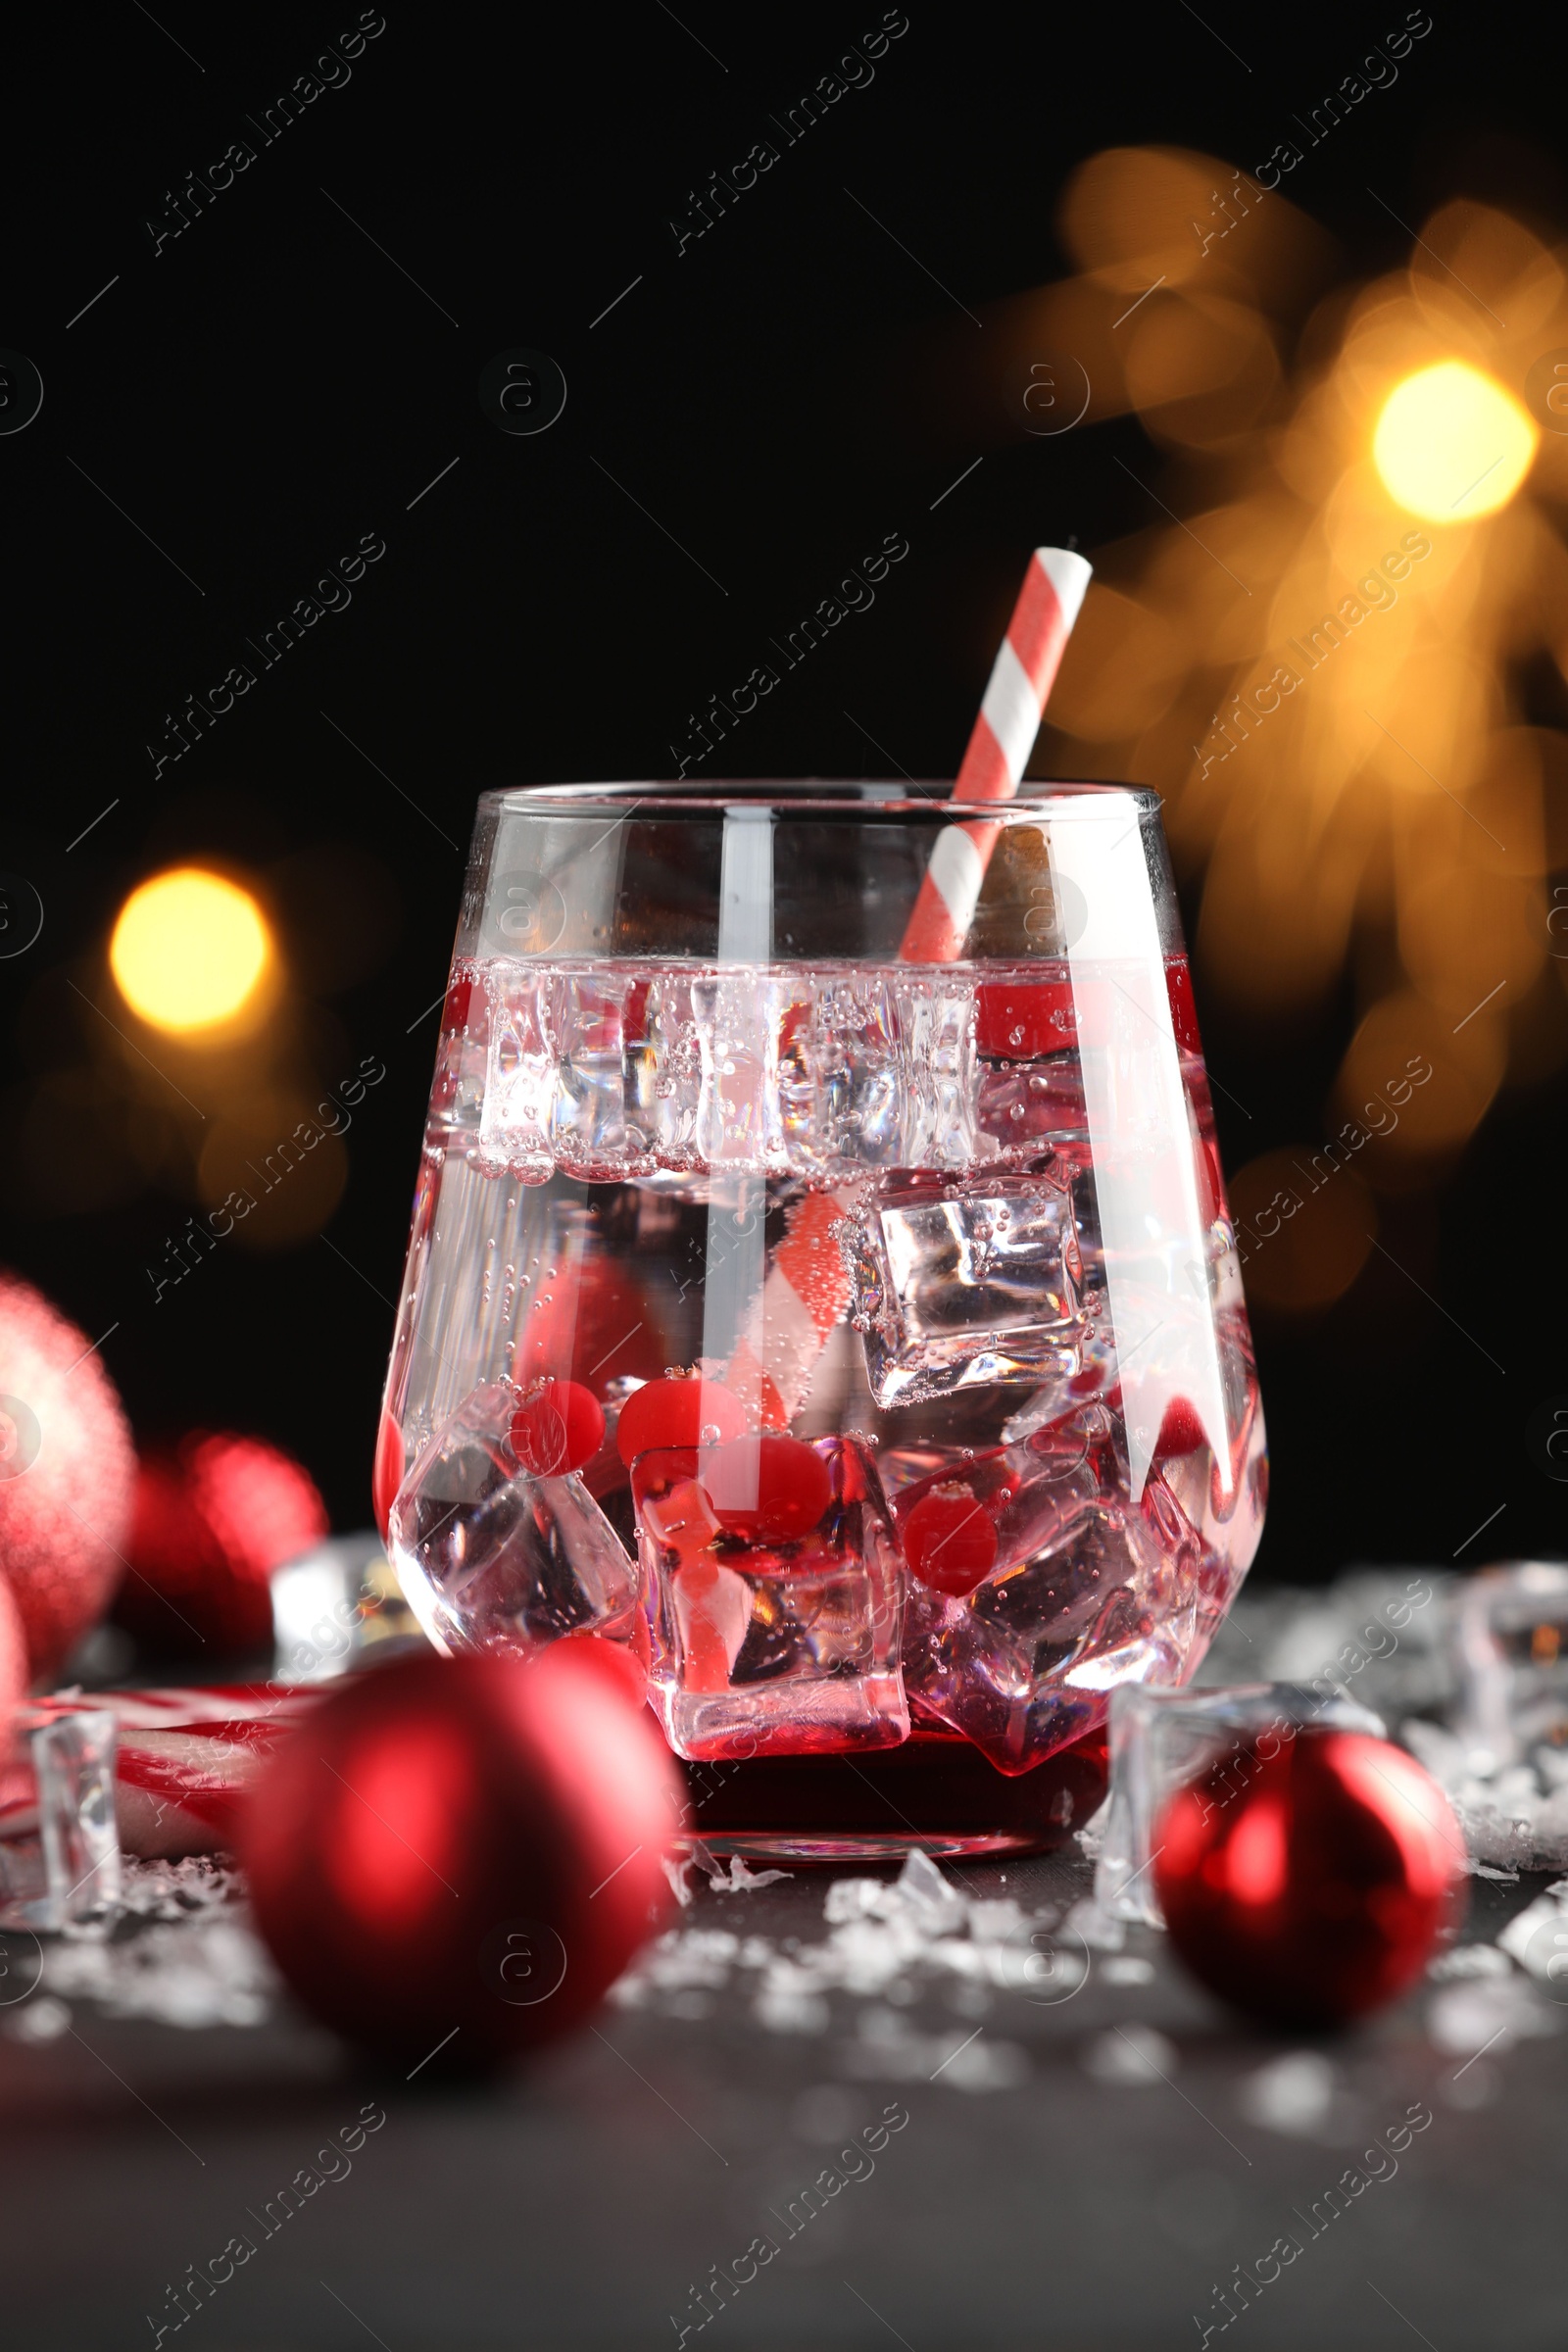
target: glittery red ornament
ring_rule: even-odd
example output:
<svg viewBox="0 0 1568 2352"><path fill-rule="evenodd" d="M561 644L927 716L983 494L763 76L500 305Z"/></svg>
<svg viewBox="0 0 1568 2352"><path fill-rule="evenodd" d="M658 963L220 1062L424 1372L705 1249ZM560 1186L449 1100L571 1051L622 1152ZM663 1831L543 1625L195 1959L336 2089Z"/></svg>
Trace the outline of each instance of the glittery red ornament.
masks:
<svg viewBox="0 0 1568 2352"><path fill-rule="evenodd" d="M26 1694L28 1683L28 1661L25 1635L20 1611L5 1577L0 1576L0 1725L4 1724L11 1709ZM0 1735L0 1762L4 1751L3 1735Z"/></svg>
<svg viewBox="0 0 1568 2352"><path fill-rule="evenodd" d="M0 1272L0 1559L24 1628L32 1681L46 1682L102 1613L119 1579L135 1464L131 1437L117 1394L92 1340L19 1277Z"/></svg>
<svg viewBox="0 0 1568 2352"><path fill-rule="evenodd" d="M1155 1827L1153 1877L1173 1944L1196 1976L1229 2002L1271 2023L1298 2028L1337 2024L1388 2002L1419 1978L1441 1929L1455 1916L1465 1866L1463 1841L1446 1798L1429 1775L1405 1751L1366 1735L1308 1727L1287 1742L1268 1737L1231 1751L1171 1799Z"/></svg>
<svg viewBox="0 0 1568 2352"><path fill-rule="evenodd" d="M662 1917L669 1897L660 1859L679 1818L682 1785L651 1716L605 1666L568 1642L533 1658L415 1656L340 1683L263 1769L241 1838L257 1923L286 1979L312 2012L350 2039L420 2061L446 2044L455 2060L490 2058L552 2038L590 2011Z"/></svg>
<svg viewBox="0 0 1568 2352"><path fill-rule="evenodd" d="M116 1604L116 1616L128 1630L166 1654L196 1654L209 1664L223 1656L266 1650L271 1645L272 1624L269 1580L274 1568L321 1540L329 1530L324 1504L309 1474L287 1454L260 1438L195 1432L172 1446L150 1449L137 1472L134 1518L125 1550L129 1568Z"/></svg>

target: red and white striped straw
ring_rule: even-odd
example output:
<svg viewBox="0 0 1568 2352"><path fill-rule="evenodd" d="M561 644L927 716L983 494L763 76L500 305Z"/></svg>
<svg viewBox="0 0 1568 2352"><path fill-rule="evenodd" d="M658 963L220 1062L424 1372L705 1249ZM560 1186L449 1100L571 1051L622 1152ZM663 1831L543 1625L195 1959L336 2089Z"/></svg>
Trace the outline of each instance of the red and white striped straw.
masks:
<svg viewBox="0 0 1568 2352"><path fill-rule="evenodd" d="M1083 557L1069 550L1043 548L1034 551L956 782L953 800L965 804L1004 801L1014 797L1040 727L1043 712L1093 569ZM960 957L1000 824L950 825L939 837L901 946L903 961L949 962Z"/></svg>
<svg viewBox="0 0 1568 2352"><path fill-rule="evenodd" d="M852 1287L833 1229L849 1207L850 1194L807 1197L792 1213L729 1368L728 1383L757 1406L764 1426L785 1427L804 1403L826 1341L849 1307ZM959 803L997 802L1014 797L1037 735L1043 710L1092 574L1088 562L1072 551L1045 548L1034 552L956 779L953 798ZM949 962L960 956L1000 823L948 826L940 836L903 940L901 955L905 961Z"/></svg>

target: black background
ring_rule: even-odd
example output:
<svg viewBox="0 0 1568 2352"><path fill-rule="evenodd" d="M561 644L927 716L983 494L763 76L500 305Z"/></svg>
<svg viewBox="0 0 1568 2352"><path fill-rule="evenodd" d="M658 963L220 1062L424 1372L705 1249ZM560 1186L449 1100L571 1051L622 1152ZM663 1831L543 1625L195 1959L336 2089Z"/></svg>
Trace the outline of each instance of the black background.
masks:
<svg viewBox="0 0 1568 2352"><path fill-rule="evenodd" d="M178 1187L134 1189L76 1212L12 1185L4 1253L97 1336L140 1435L205 1421L264 1430L305 1457L343 1528L361 1524L436 1024L474 794L493 784L664 774L697 710L893 530L911 545L880 595L745 722L731 772L944 775L956 763L1029 547L1075 537L1087 552L1150 519L1118 454L1177 507L1201 494L1201 467L1170 467L1131 419L1043 440L975 433L931 388L956 352L971 394L1003 376L969 313L1065 272L1053 215L1074 163L1108 143L1180 142L1250 169L1404 12L1298 12L1270 37L1253 12L911 9L907 32L724 219L679 254L668 224L714 169L725 172L881 12L616 8L583 12L404 9L397 0L340 86L267 147L246 124L356 21L356 10L197 12L56 11L8 35L2 343L30 356L46 385L38 419L0 444L7 680L3 868L31 880L46 908L38 944L0 969L7 1133L23 1133L41 1072L92 1059L90 996L122 894L159 864L203 854L238 861L271 893L327 1085L368 1054L388 1065L350 1136L351 1179L324 1238L270 1257L230 1245L156 1305L148 1273L193 1202ZM1328 1317L1258 1332L1277 1483L1258 1573L1314 1579L1354 1558L1438 1561L1557 1548L1561 1494L1529 1457L1526 1423L1568 1380L1557 1343L1562 1083L1503 1098L1438 1190L1391 1206L1384 1233L1442 1309L1378 1261ZM1409 248L1368 183L1407 221L1459 191L1559 222L1556 71L1493 11L1439 9L1430 34L1294 176L1288 193L1335 233L1347 276L1396 265ZM1226 1165L1324 1132L1325 1097L1358 1008L1349 988L1314 1030L1270 1036L1224 1017L1200 994L1219 1102ZM345 612L327 617L205 739L156 780L145 746L368 531L387 542ZM515 345L552 354L569 385L564 415L541 436L505 436L479 408L480 369ZM157 256L144 221L241 136L258 160Z"/></svg>

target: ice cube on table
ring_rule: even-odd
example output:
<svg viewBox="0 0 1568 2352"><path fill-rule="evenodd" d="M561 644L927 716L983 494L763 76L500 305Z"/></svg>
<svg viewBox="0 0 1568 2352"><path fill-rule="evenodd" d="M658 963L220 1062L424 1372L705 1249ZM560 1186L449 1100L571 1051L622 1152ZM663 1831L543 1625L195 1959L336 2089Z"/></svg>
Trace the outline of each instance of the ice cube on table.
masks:
<svg viewBox="0 0 1568 2352"><path fill-rule="evenodd" d="M1156 1470L1136 1504L1127 1494L1125 1449L1117 1419L1104 1405L1092 1404L1009 1447L955 1465L899 1493L898 1519L909 1570L904 1643L905 1680L912 1699L975 1742L1006 1774L1024 1771L1092 1728L1103 1711L1106 1691L1124 1681L1177 1682L1208 1630L1200 1618L1202 1555L1200 1539ZM956 1549L981 1574L971 1590L956 1590L966 1578L944 1575L944 1562ZM936 1546L938 1501L956 1530L946 1549ZM959 1488L971 1493L981 1518L957 1519Z"/></svg>
<svg viewBox="0 0 1568 2352"><path fill-rule="evenodd" d="M1539 1741L1560 1742L1568 1733L1568 1566L1555 1562L1527 1561L1501 1564L1465 1581L1447 1622L1458 1685L1457 1729L1477 1768L1488 1772L1518 1761Z"/></svg>
<svg viewBox="0 0 1568 2352"><path fill-rule="evenodd" d="M18 1756L0 1780L0 1929L60 1932L108 1922L121 1908L122 1871L115 1803L116 1721L113 1712L89 1705L64 1713L52 1708L46 1716L20 1711L16 1729L24 1736Z"/></svg>
<svg viewBox="0 0 1568 2352"><path fill-rule="evenodd" d="M897 1744L908 1736L908 1715L900 1669L900 1566L897 1543L870 1452L854 1438L761 1437L698 1447L665 1447L640 1454L631 1468L642 1576L653 1652L650 1688L672 1746L686 1758L742 1758L763 1753L833 1752Z"/></svg>
<svg viewBox="0 0 1568 2352"><path fill-rule="evenodd" d="M1081 1300L1081 1272L1070 1194L1047 1175L987 1175L960 1179L902 1177L888 1181L847 1226L842 1242L855 1292L853 1316L864 1335L868 1378L876 1402L885 1409L1003 1381L1037 1382L1076 1374L1086 1329Z"/></svg>
<svg viewBox="0 0 1568 2352"><path fill-rule="evenodd" d="M1262 1683L1190 1690L1125 1685L1113 1691L1109 1711L1109 1784L1095 1883L1095 1902L1111 1917L1164 1927L1152 1881L1153 1834L1167 1800L1232 1747L1259 1739L1270 1755L1305 1726L1314 1725L1385 1736L1381 1719L1331 1687Z"/></svg>
<svg viewBox="0 0 1568 2352"><path fill-rule="evenodd" d="M512 1447L511 1427L521 1397L508 1382L477 1387L418 1455L394 1503L388 1524L392 1553L406 1596L428 1637L444 1649L534 1649L574 1631L624 1639L633 1631L636 1571L619 1538L578 1475L536 1477L522 1470Z"/></svg>

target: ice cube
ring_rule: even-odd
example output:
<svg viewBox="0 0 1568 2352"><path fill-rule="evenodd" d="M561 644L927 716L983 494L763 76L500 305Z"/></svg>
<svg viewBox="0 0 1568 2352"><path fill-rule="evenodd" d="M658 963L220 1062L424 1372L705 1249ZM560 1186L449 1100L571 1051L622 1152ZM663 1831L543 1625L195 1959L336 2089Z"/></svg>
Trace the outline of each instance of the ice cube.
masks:
<svg viewBox="0 0 1568 2352"><path fill-rule="evenodd" d="M389 1529L393 1557L405 1593L429 1638L444 1649L534 1649L571 1632L590 1631L620 1640L632 1631L636 1592L635 1570L624 1546L579 1476L535 1477L520 1469L510 1437L520 1397L510 1383L498 1382L478 1387L419 1454L393 1506Z"/></svg>
<svg viewBox="0 0 1568 2352"><path fill-rule="evenodd" d="M498 965L487 972L488 1019L485 1073L480 1117L480 1153L487 1166L509 1168L528 1183L547 1181L555 1165L549 1131L553 1061L546 1031L543 994L549 976L532 968Z"/></svg>
<svg viewBox="0 0 1568 2352"><path fill-rule="evenodd" d="M903 1157L907 1097L899 1009L891 978L836 976L822 985L815 1013L819 1129L830 1156L848 1165L888 1166Z"/></svg>
<svg viewBox="0 0 1568 2352"><path fill-rule="evenodd" d="M21 1710L16 1728L26 1736L22 1757L6 1771L0 1796L0 1929L59 1932L107 1922L121 1908L122 1871L115 1803L116 1718L111 1711L90 1707L39 1717Z"/></svg>
<svg viewBox="0 0 1568 2352"><path fill-rule="evenodd" d="M594 1181L629 1173L635 1156L627 1148L623 1029L624 1002L631 984L630 975L599 973L566 972L557 975L550 993L549 1035L556 1056L555 1084L551 1094L549 1136L560 1167Z"/></svg>
<svg viewBox="0 0 1568 2352"><path fill-rule="evenodd" d="M1156 1471L1137 1504L1128 1497L1125 1447L1118 1418L1103 1405L1092 1404L1011 1446L954 1465L899 1493L898 1519L909 1573L904 1650L906 1686L922 1706L976 1742L1004 1773L1022 1772L1094 1727L1103 1712L1106 1692L1122 1681L1177 1682L1197 1648L1202 1554L1199 1537Z"/></svg>
<svg viewBox="0 0 1568 2352"><path fill-rule="evenodd" d="M389 1654L388 1642L423 1642L377 1535L370 1533L326 1540L274 1570L270 1580L274 1641L274 1679L291 1685L326 1681L357 1667L373 1648L380 1657Z"/></svg>
<svg viewBox="0 0 1568 2352"><path fill-rule="evenodd" d="M923 974L906 982L899 994L910 1102L907 1164L914 1167L964 1167L980 1156L974 1125L975 1062L973 1036L975 991L971 982L944 974L935 978Z"/></svg>
<svg viewBox="0 0 1568 2352"><path fill-rule="evenodd" d="M1264 1753L1274 1753L1303 1726L1320 1725L1385 1736L1381 1719L1330 1687L1262 1683L1187 1690L1126 1684L1112 1693L1109 1714L1110 1781L1095 1882L1096 1900L1111 1917L1164 1926L1152 1882L1153 1830L1170 1795L1195 1779L1230 1747L1261 1738Z"/></svg>
<svg viewBox="0 0 1568 2352"><path fill-rule="evenodd" d="M1568 1565L1530 1561L1504 1564L1470 1578L1462 1588L1449 1624L1459 1686L1457 1729L1470 1749L1473 1767L1489 1772L1521 1758L1538 1741L1560 1741L1568 1732Z"/></svg>
<svg viewBox="0 0 1568 2352"><path fill-rule="evenodd" d="M870 1453L855 1439L763 1436L700 1447L662 1448L638 1455L632 1473L646 1606L652 1631L651 1689L672 1745L686 1758L745 1757L764 1752L830 1752L897 1744L908 1736L908 1716L899 1665L900 1567L897 1544Z"/></svg>
<svg viewBox="0 0 1568 2352"><path fill-rule="evenodd" d="M1078 1372L1087 1330L1081 1302L1081 1269L1070 1195L1047 1175L981 1175L961 1180L904 1176L888 1181L846 1232L844 1248L855 1290L854 1318L864 1334L868 1377L876 1402L884 1408L930 1399L972 1386L1070 1378Z"/></svg>
<svg viewBox="0 0 1568 2352"><path fill-rule="evenodd" d="M689 982L680 975L662 974L652 978L642 999L640 1022L628 1018L627 1052L629 1096L635 1100L634 1116L640 1136L662 1168L682 1168L694 1165L702 1074L702 1057ZM631 1030L641 1027L642 1039L634 1039Z"/></svg>

